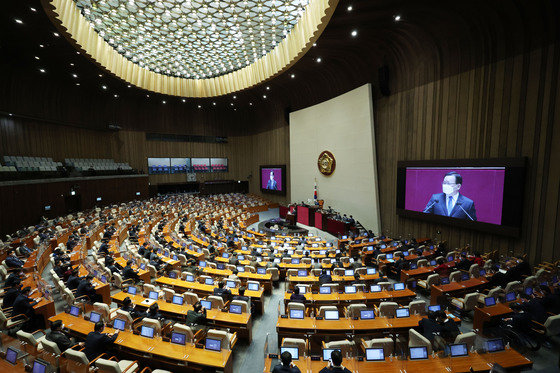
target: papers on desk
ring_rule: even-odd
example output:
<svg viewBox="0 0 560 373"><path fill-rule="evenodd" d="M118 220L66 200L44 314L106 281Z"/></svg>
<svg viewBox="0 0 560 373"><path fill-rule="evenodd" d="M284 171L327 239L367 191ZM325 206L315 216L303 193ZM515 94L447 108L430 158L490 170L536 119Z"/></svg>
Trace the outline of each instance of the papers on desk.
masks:
<svg viewBox="0 0 560 373"><path fill-rule="evenodd" d="M140 303L143 305L151 306L151 304L152 304L157 301L156 300L150 299L145 299Z"/></svg>

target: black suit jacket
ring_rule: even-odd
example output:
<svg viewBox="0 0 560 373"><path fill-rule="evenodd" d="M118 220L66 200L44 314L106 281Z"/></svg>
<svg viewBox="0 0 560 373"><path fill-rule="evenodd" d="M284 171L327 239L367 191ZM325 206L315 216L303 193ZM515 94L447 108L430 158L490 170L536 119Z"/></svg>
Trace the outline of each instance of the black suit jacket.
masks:
<svg viewBox="0 0 560 373"><path fill-rule="evenodd" d="M34 316L35 313L33 307L34 301L22 294L19 294L15 299L13 306L13 316L23 314L30 318Z"/></svg>
<svg viewBox="0 0 560 373"><path fill-rule="evenodd" d="M89 361L91 361L103 353L110 349L117 337L117 333L113 337L109 337L108 335L94 331L89 333L86 339L85 344L85 353Z"/></svg>
<svg viewBox="0 0 560 373"><path fill-rule="evenodd" d="M299 373L301 372L299 368L297 366L291 367L286 367L284 366L280 363L273 368L272 373Z"/></svg>
<svg viewBox="0 0 560 373"><path fill-rule="evenodd" d="M72 346L72 342L71 341L63 332L59 331L51 331L45 338L49 340L56 343L61 352L65 352L64 351Z"/></svg>
<svg viewBox="0 0 560 373"><path fill-rule="evenodd" d="M135 281L139 279L138 275L130 266L126 266L122 271L123 279L131 279L135 280Z"/></svg>
<svg viewBox="0 0 560 373"><path fill-rule="evenodd" d="M426 206L423 212L426 213L462 219L477 221L474 202L460 193L457 199L456 203L450 214L448 216L446 195L442 192L437 194L433 194Z"/></svg>

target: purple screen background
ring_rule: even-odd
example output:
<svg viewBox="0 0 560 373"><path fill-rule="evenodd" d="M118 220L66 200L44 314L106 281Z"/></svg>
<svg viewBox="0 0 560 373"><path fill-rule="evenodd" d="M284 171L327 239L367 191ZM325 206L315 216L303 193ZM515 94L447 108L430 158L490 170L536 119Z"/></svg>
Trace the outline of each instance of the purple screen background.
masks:
<svg viewBox="0 0 560 373"><path fill-rule="evenodd" d="M276 180L277 186L277 190L279 191L283 191L282 178L282 169L280 168L263 168L261 171L261 187L262 189L266 189L270 175L271 170L274 174L274 179Z"/></svg>
<svg viewBox="0 0 560 373"><path fill-rule="evenodd" d="M415 211L422 212L433 194L442 193L442 184L444 176L447 172L454 171L458 172L463 178L463 184L459 192L466 197L474 201L477 217L477 221L500 225L501 223L505 169L467 168L406 168L406 175L405 200L405 209Z"/></svg>

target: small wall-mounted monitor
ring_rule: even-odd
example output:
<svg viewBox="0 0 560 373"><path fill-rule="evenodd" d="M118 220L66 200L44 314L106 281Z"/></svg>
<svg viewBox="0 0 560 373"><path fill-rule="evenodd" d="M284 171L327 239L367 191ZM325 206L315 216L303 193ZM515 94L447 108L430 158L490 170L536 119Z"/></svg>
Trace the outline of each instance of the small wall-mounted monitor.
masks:
<svg viewBox="0 0 560 373"><path fill-rule="evenodd" d="M97 197L96 200L98 202L102 201L102 197Z"/></svg>

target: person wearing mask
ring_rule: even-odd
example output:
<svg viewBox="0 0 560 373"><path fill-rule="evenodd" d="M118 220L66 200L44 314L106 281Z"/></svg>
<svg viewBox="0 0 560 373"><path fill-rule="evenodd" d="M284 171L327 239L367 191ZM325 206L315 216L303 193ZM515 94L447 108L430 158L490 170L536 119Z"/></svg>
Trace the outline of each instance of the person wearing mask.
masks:
<svg viewBox="0 0 560 373"><path fill-rule="evenodd" d="M342 365L342 359L343 361L342 353L338 350L334 350L331 354L331 358L327 367L323 368L319 373L352 373L351 371L346 368Z"/></svg>
<svg viewBox="0 0 560 373"><path fill-rule="evenodd" d="M437 318L437 313L432 311L428 312L427 318L423 318L419 321L418 325L420 329L421 334L426 338L433 344L436 336L441 333L442 326L438 323Z"/></svg>
<svg viewBox="0 0 560 373"><path fill-rule="evenodd" d="M63 324L61 320L55 320L51 325L51 331L46 335L46 339L56 343L60 351L63 352L74 345L74 342L62 331L63 327Z"/></svg>
<svg viewBox="0 0 560 373"><path fill-rule="evenodd" d="M103 333L105 325L103 321L98 321L94 327L94 331L89 333L86 338L85 344L85 348L84 352L89 361L91 361L111 348L113 344L118 337L119 331L112 334L107 334Z"/></svg>
<svg viewBox="0 0 560 373"><path fill-rule="evenodd" d="M273 368L272 373L299 373L301 372L299 368L292 363L292 356L290 352L286 351L285 351L280 355L281 363L278 364Z"/></svg>
<svg viewBox="0 0 560 373"><path fill-rule="evenodd" d="M202 306L200 302L194 303L193 310L188 310L186 317L186 324L190 326L193 330L195 332L205 327L207 322L206 313L206 309Z"/></svg>

